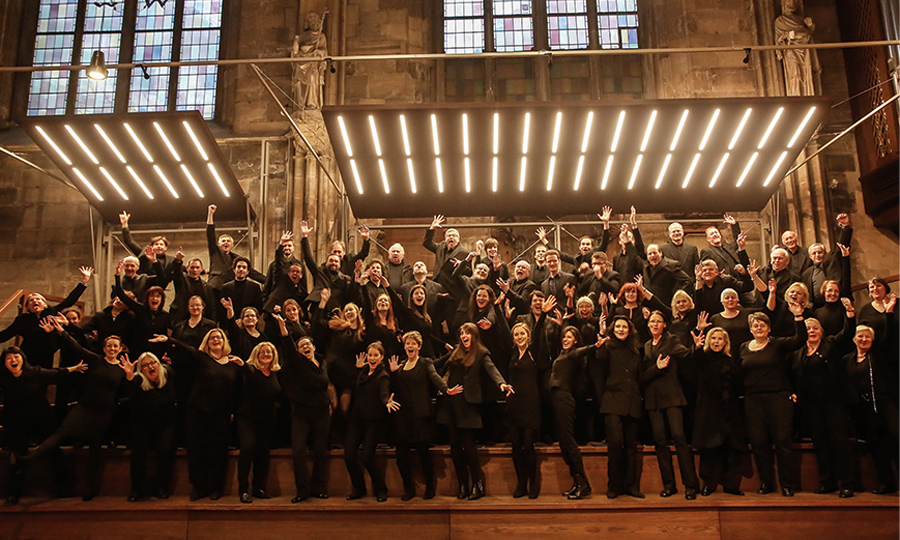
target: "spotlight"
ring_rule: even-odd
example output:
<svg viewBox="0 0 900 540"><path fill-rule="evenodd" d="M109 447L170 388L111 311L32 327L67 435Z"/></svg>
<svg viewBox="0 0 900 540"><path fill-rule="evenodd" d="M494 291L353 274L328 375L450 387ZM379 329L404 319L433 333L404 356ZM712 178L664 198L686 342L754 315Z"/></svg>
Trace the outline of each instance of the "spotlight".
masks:
<svg viewBox="0 0 900 540"><path fill-rule="evenodd" d="M105 56L103 52L99 50L93 52L90 64L86 71L87 77L98 82L106 79L108 75L108 72L105 66Z"/></svg>
<svg viewBox="0 0 900 540"><path fill-rule="evenodd" d="M745 57L743 59L743 63L745 64L749 64L751 59L751 55L752 49L750 48L744 48Z"/></svg>
<svg viewBox="0 0 900 540"><path fill-rule="evenodd" d="M146 66L143 64L138 64L138 66L142 71L144 80L150 80L151 77Z"/></svg>

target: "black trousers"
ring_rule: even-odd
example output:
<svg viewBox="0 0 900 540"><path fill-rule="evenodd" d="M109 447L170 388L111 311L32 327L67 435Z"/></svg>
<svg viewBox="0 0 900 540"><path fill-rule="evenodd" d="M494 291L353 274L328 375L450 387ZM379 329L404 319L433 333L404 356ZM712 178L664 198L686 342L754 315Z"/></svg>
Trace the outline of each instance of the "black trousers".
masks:
<svg viewBox="0 0 900 540"><path fill-rule="evenodd" d="M789 391L749 394L745 395L745 416L746 430L761 482L774 488L776 457L778 468L778 475L782 488L798 489L797 475L791 462L792 448L793 403Z"/></svg>
<svg viewBox="0 0 900 540"><path fill-rule="evenodd" d="M639 419L612 414L606 414L604 419L608 449L608 491L620 494L640 491L640 470L637 465L637 436L639 425Z"/></svg>
<svg viewBox="0 0 900 540"><path fill-rule="evenodd" d="M688 444L684 429L682 407L671 407L661 410L648 410L647 412L651 426L656 453L664 486L667 490L676 488L671 452L668 443L666 424L668 424L670 434L675 444L683 486L687 488L698 490L699 486L692 450Z"/></svg>
<svg viewBox="0 0 900 540"><path fill-rule="evenodd" d="M313 494L327 494L327 458L330 423L331 417L327 407L319 408L305 407L292 402L291 407L291 434L294 474L297 495L301 497L307 497ZM307 447L312 450L313 457L312 478L308 474L306 464Z"/></svg>
<svg viewBox="0 0 900 540"><path fill-rule="evenodd" d="M874 465L878 483L894 491L898 486L896 476L893 469L897 464L898 456L898 410L896 405L885 399L878 403L878 411L876 412L869 403L862 403L855 412L856 427L867 442Z"/></svg>
<svg viewBox="0 0 900 540"><path fill-rule="evenodd" d="M240 493L249 493L251 466L253 470L253 480L252 485L254 490L265 490L270 463L270 455L271 441L275 423L274 410L272 415L267 418L251 418L239 416L236 421L240 446L238 461L238 484Z"/></svg>
<svg viewBox="0 0 900 540"><path fill-rule="evenodd" d="M534 444L539 434L539 430L532 428L524 428L514 426L510 428L510 434L512 445L512 458L517 477L517 482L520 487L524 487L529 483L533 484L537 481L538 465Z"/></svg>
<svg viewBox="0 0 900 540"><path fill-rule="evenodd" d="M5 425L6 444L9 448L11 462L13 454L23 456L27 453L30 443L43 440L52 433L52 420L49 416L28 426ZM69 477L68 470L65 465L61 451L57 447L46 452L49 458L58 493L61 495L68 492ZM22 497L24 484L24 466L20 463L10 464L9 471L7 497Z"/></svg>
<svg viewBox="0 0 900 540"><path fill-rule="evenodd" d="M130 464L131 480L132 484L131 491L140 495L144 495L147 472L149 468L148 459L150 451L156 452L156 465L152 483L152 489L165 491L168 495L171 485L173 464L176 450L176 420L173 416L170 420L153 423L135 423L132 428L132 434L130 444L131 453Z"/></svg>
<svg viewBox="0 0 900 540"><path fill-rule="evenodd" d="M484 479L480 463L475 439L476 429L459 428L448 424L448 432L451 449L451 454L458 481L460 486L468 486L470 477L473 483Z"/></svg>
<svg viewBox="0 0 900 540"><path fill-rule="evenodd" d="M230 432L230 412L212 413L189 409L186 418L186 430L189 479L194 488L205 494L222 491L227 462L227 455Z"/></svg>
<svg viewBox="0 0 900 540"><path fill-rule="evenodd" d="M405 492L411 493L415 491L415 483L410 455L413 448L415 449L419 460L426 485L426 489L433 490L435 485L435 477L433 461L429 448L430 444L425 442L415 443L411 443L407 441L399 440L396 443L396 461L403 483Z"/></svg>
<svg viewBox="0 0 900 540"><path fill-rule="evenodd" d="M741 453L726 442L726 443L713 448L699 450L700 459L699 468L699 475L705 485L715 490L720 484L728 491L739 491L742 477L740 465L742 457Z"/></svg>
<svg viewBox="0 0 900 540"><path fill-rule="evenodd" d="M854 482L849 434L848 412L842 403L838 403L836 395L833 400L807 401L803 410L805 422L813 443L817 463L820 486L832 488L851 488Z"/></svg>
<svg viewBox="0 0 900 540"><path fill-rule="evenodd" d="M573 479L579 476L586 478L582 457L575 436L575 420L576 402L574 396L566 390L555 388L552 392L552 400L557 438L563 458Z"/></svg>
<svg viewBox="0 0 900 540"><path fill-rule="evenodd" d="M387 489L384 479L384 475L377 463L376 456L376 450L379 437L383 430L383 423L350 419L346 436L344 455L345 464L350 477L354 492L361 493L366 493L366 486L360 459L359 449L362 444L362 462L371 479L373 491L376 495L387 494Z"/></svg>

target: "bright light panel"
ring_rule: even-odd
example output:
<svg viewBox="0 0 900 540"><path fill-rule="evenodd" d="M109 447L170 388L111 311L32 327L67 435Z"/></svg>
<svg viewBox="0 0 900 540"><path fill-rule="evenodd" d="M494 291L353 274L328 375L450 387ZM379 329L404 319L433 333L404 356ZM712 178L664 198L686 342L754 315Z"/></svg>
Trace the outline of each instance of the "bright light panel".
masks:
<svg viewBox="0 0 900 540"><path fill-rule="evenodd" d="M125 164L126 160L113 142L108 136L99 124L94 124L95 128L110 148L120 161L121 163Z"/></svg>
<svg viewBox="0 0 900 540"><path fill-rule="evenodd" d="M353 156L352 150L348 133L344 120L342 116L338 116L338 122L347 153L348 157L352 158Z"/></svg>
<svg viewBox="0 0 900 540"><path fill-rule="evenodd" d="M368 115L368 120L375 150L377 156L381 157L382 155L380 143L374 118L372 115Z"/></svg>
<svg viewBox="0 0 900 540"><path fill-rule="evenodd" d="M494 112L493 117L493 153L496 157L499 151L499 113Z"/></svg>
<svg viewBox="0 0 900 540"><path fill-rule="evenodd" d="M636 159L632 174L628 184L628 190L632 189L635 183L641 163L643 155L639 154Z"/></svg>
<svg viewBox="0 0 900 540"><path fill-rule="evenodd" d="M720 113L720 109L716 109L713 114L707 128L702 140L698 149L701 151L704 149L710 137L716 123L718 117Z"/></svg>
<svg viewBox="0 0 900 540"><path fill-rule="evenodd" d="M681 133L686 122L687 118L689 114L689 110L685 109L683 112L670 145L670 151L675 151Z"/></svg>
<svg viewBox="0 0 900 540"><path fill-rule="evenodd" d="M468 122L468 115L464 113L462 116L463 145L464 155L468 156L469 152Z"/></svg>
<svg viewBox="0 0 900 540"><path fill-rule="evenodd" d="M77 134L69 125L65 125L64 127L66 130L81 148L92 162L96 165L100 165L98 160L82 140Z"/></svg>
<svg viewBox="0 0 900 540"><path fill-rule="evenodd" d="M78 168L73 167L73 171L79 178L82 182L100 202L104 200L94 187L88 180L81 172Z"/></svg>
<svg viewBox="0 0 900 540"><path fill-rule="evenodd" d="M653 127L657 114L657 110L653 110L648 121L647 127L641 144L640 151L643 152L645 151L649 141Z"/></svg>
<svg viewBox="0 0 900 540"><path fill-rule="evenodd" d="M798 127L787 146L787 148L792 148L808 123L816 109L817 108L812 106Z"/></svg>
<svg viewBox="0 0 900 540"><path fill-rule="evenodd" d="M670 152L666 157L662 166L657 180L655 185L655 189L659 189L661 186L666 173L668 167L672 159L672 155Z"/></svg>
<svg viewBox="0 0 900 540"><path fill-rule="evenodd" d="M383 189L384 187L385 194L389 194L390 192L389 184L387 175L386 170L383 159L379 159L378 162L380 172L383 184Z"/></svg>
<svg viewBox="0 0 900 540"><path fill-rule="evenodd" d="M443 177L442 172L441 161L439 157L435 157L436 167L436 171L438 187L439 193L444 193L444 188Z"/></svg>
<svg viewBox="0 0 900 540"><path fill-rule="evenodd" d="M527 160L526 156L522 156L521 163L520 175L519 184L519 191L522 192L524 191L525 187L527 168Z"/></svg>
<svg viewBox="0 0 900 540"><path fill-rule="evenodd" d="M153 158L140 139L128 123L123 123L123 125L135 143L139 148L144 155L148 162L153 163Z"/></svg>
<svg viewBox="0 0 900 540"><path fill-rule="evenodd" d="M471 181L470 162L470 158L466 157L464 160L465 180L465 191L470 194L471 191Z"/></svg>
<svg viewBox="0 0 900 540"><path fill-rule="evenodd" d="M407 158L407 165L410 182L411 190L414 195L417 191L417 188L412 159Z"/></svg>
<svg viewBox="0 0 900 540"><path fill-rule="evenodd" d="M129 164L126 169L130 174L135 181L140 187L149 199L154 199L154 197L145 184L142 180Z"/></svg>
<svg viewBox="0 0 900 540"><path fill-rule="evenodd" d="M153 122L154 127L162 139L172 155L177 162L181 161L180 157L172 144L162 128L158 122Z"/></svg>
<svg viewBox="0 0 900 540"><path fill-rule="evenodd" d="M72 164L71 160L62 151L58 146L40 126L35 126L35 128L41 135L51 146L65 163L71 166ZM102 201L103 198L97 197Z"/></svg>
<svg viewBox="0 0 900 540"><path fill-rule="evenodd" d="M404 115L400 115L399 118L400 120L402 137L404 145L405 154L407 157L411 156L411 151L407 127Z"/></svg>
<svg viewBox="0 0 900 540"><path fill-rule="evenodd" d="M686 175L682 185L682 189L684 189L688 186L692 176L699 161L701 154L696 153L690 167Z"/></svg>
<svg viewBox="0 0 900 540"><path fill-rule="evenodd" d="M105 176L108 181L124 200L129 200L129 197L127 195L115 180L106 169L106 168L101 166L99 169L101 173Z"/></svg>
<svg viewBox="0 0 900 540"><path fill-rule="evenodd" d="M430 116L431 122L434 151L436 157L440 155L440 150L438 134L436 115L432 113Z"/></svg>
<svg viewBox="0 0 900 540"><path fill-rule="evenodd" d="M710 188L714 187L718 178L720 175L729 157L729 153L725 153L716 170L709 184Z"/></svg>
<svg viewBox="0 0 900 540"><path fill-rule="evenodd" d="M736 182L736 187L740 187L748 175L752 167L759 155L759 152L754 152L748 162L739 179L737 183Z"/></svg>
<svg viewBox="0 0 900 540"><path fill-rule="evenodd" d="M733 135L728 147L728 150L732 150L735 146L752 112L752 108L748 108L745 112L738 126Z"/></svg>
<svg viewBox="0 0 900 540"><path fill-rule="evenodd" d="M590 111L587 116L581 149L581 152L584 153L587 151L594 113L593 111Z"/></svg>
<svg viewBox="0 0 900 540"><path fill-rule="evenodd" d="M611 152L615 153L617 145L621 132L625 117L625 111L621 111L618 120L614 136L611 147Z"/></svg>
<svg viewBox="0 0 900 540"><path fill-rule="evenodd" d="M159 177L163 182L170 192L174 198L179 198L179 196L160 167L154 164L153 167L155 171Z"/></svg>
<svg viewBox="0 0 900 540"><path fill-rule="evenodd" d="M498 187L498 170L499 162L498 157L494 156L492 160L492 191L497 193Z"/></svg>
<svg viewBox="0 0 900 540"><path fill-rule="evenodd" d="M764 146L779 120L785 108L780 107L777 111L764 134L758 145L758 149L762 149Z"/></svg>
<svg viewBox="0 0 900 540"><path fill-rule="evenodd" d="M764 187L768 185L774 177L777 172L781 166L787 155L787 151L781 152L781 154L763 184Z"/></svg>
<svg viewBox="0 0 900 540"><path fill-rule="evenodd" d="M550 161L547 180L546 191L552 191L553 178L555 169L556 157L555 155L550 157Z"/></svg>
<svg viewBox="0 0 900 540"><path fill-rule="evenodd" d="M211 163L206 163L210 171L217 183L223 193L225 197L231 197L215 166Z"/></svg>
<svg viewBox="0 0 900 540"><path fill-rule="evenodd" d="M200 198L204 198L204 194L185 164L181 164L180 167L184 174L191 184Z"/></svg>
<svg viewBox="0 0 900 540"><path fill-rule="evenodd" d="M609 155L602 180L601 185L601 190L605 190L607 186L613 162L613 155Z"/></svg>
<svg viewBox="0 0 900 540"><path fill-rule="evenodd" d="M574 190L576 191L579 189L585 160L585 156L581 155L578 162L575 180L574 185Z"/></svg>
<svg viewBox="0 0 900 540"><path fill-rule="evenodd" d="M199 140L196 136L188 121L182 121L183 125L188 133L194 144L204 161L209 161L208 155L203 148Z"/></svg>
<svg viewBox="0 0 900 540"><path fill-rule="evenodd" d="M361 180L357 166L355 160L350 159L350 163L355 182L358 194L363 195L363 189Z"/></svg>
<svg viewBox="0 0 900 540"><path fill-rule="evenodd" d="M560 134L562 118L562 112L557 112L556 117L553 139L552 140L552 145L551 152L555 154L557 152Z"/></svg>

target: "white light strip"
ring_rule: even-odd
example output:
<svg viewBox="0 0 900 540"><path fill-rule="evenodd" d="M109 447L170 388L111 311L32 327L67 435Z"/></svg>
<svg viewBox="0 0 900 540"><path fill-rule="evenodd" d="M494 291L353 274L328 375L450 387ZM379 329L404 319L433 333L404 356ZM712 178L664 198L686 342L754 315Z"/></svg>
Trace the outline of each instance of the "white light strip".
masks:
<svg viewBox="0 0 900 540"><path fill-rule="evenodd" d="M492 160L492 191L497 193L498 187L498 157L494 156Z"/></svg>
<svg viewBox="0 0 900 540"><path fill-rule="evenodd" d="M464 160L465 180L465 189L467 193L471 192L471 181L470 164L470 160L467 156Z"/></svg>
<svg viewBox="0 0 900 540"><path fill-rule="evenodd" d="M469 152L469 148L468 125L468 116L465 112L462 116L463 145L464 155L468 156Z"/></svg>
<svg viewBox="0 0 900 540"><path fill-rule="evenodd" d="M440 151L438 133L436 115L431 113L430 117L431 119L432 135L434 148L434 152L436 157L440 155Z"/></svg>
<svg viewBox="0 0 900 540"><path fill-rule="evenodd" d="M203 148L199 140L196 136L188 121L183 121L182 123L204 161L209 161L208 155Z"/></svg>
<svg viewBox="0 0 900 540"><path fill-rule="evenodd" d="M373 115L369 115L368 120L375 150L377 156L381 158L382 154L379 139Z"/></svg>
<svg viewBox="0 0 900 540"><path fill-rule="evenodd" d="M95 129L96 129L104 140L120 161L121 163L125 164L126 160L112 141L105 132L100 125L94 124Z"/></svg>
<svg viewBox="0 0 900 540"><path fill-rule="evenodd" d="M101 173L105 176L108 181L125 201L130 199L115 180L105 168L101 166L99 169Z"/></svg>
<svg viewBox="0 0 900 540"><path fill-rule="evenodd" d="M407 157L411 156L411 151L405 116L401 114L399 117L400 119L401 129L404 146L405 153Z"/></svg>
<svg viewBox="0 0 900 540"><path fill-rule="evenodd" d="M207 163L208 167L215 179L221 190L226 197L231 197L223 181L213 163Z"/></svg>
<svg viewBox="0 0 900 540"><path fill-rule="evenodd" d="M695 156L687 173L681 187L684 189L689 185L689 182L694 172L700 158L701 154L697 153Z"/></svg>
<svg viewBox="0 0 900 540"><path fill-rule="evenodd" d="M574 186L574 190L576 191L579 189L585 160L585 156L582 154L579 159L577 167L576 176Z"/></svg>
<svg viewBox="0 0 900 540"><path fill-rule="evenodd" d="M92 162L97 165L100 165L98 160L77 134L69 125L64 125L65 129L81 148Z"/></svg>
<svg viewBox="0 0 900 540"><path fill-rule="evenodd" d="M497 155L499 151L499 113L495 112L493 116L493 154Z"/></svg>
<svg viewBox="0 0 900 540"><path fill-rule="evenodd" d="M709 184L709 188L714 188L715 184L723 169L726 162L729 157L729 153L725 153L712 178Z"/></svg>
<svg viewBox="0 0 900 540"><path fill-rule="evenodd" d="M625 118L625 111L621 111L619 117L613 140L611 147L611 152L615 152Z"/></svg>
<svg viewBox="0 0 900 540"><path fill-rule="evenodd" d="M774 129L784 110L784 107L780 107L777 111L775 115L769 125L764 135L760 141L757 149L762 149L767 141L767 140Z"/></svg>
<svg viewBox="0 0 900 540"><path fill-rule="evenodd" d="M204 195L201 189L188 169L185 164L181 163L180 167L191 184L194 188L200 198L204 198Z"/></svg>
<svg viewBox="0 0 900 540"><path fill-rule="evenodd" d="M633 171L628 185L628 190L632 189L635 183L643 156L642 154L639 154L636 159Z"/></svg>
<svg viewBox="0 0 900 540"><path fill-rule="evenodd" d="M174 198L179 198L179 196L160 167L154 164L153 167L155 171L160 178L168 189Z"/></svg>
<svg viewBox="0 0 900 540"><path fill-rule="evenodd" d="M444 193L444 188L442 170L440 158L436 156L435 161L436 162L437 180L439 193Z"/></svg>
<svg viewBox="0 0 900 540"><path fill-rule="evenodd" d="M525 188L526 175L527 171L526 166L527 168L527 160L526 155L522 157L521 165L519 185L519 192L523 192Z"/></svg>
<svg viewBox="0 0 900 540"><path fill-rule="evenodd" d="M136 182L147 196L150 199L154 199L154 197L147 187L130 165L125 167Z"/></svg>
<svg viewBox="0 0 900 540"><path fill-rule="evenodd" d="M686 122L687 118L689 114L689 110L685 109L683 112L670 146L670 151L674 151L677 145L681 133Z"/></svg>
<svg viewBox="0 0 900 540"><path fill-rule="evenodd" d="M551 192L552 188L553 180L555 169L555 165L556 157L554 154L550 159L547 181L546 190Z"/></svg>
<svg viewBox="0 0 900 540"><path fill-rule="evenodd" d="M181 162L180 157L171 143L169 139L161 127L158 122L153 122L154 127L177 162Z"/></svg>
<svg viewBox="0 0 900 540"><path fill-rule="evenodd" d="M552 144L551 152L555 154L557 152L561 128L562 116L562 112L557 112Z"/></svg>
<svg viewBox="0 0 900 540"><path fill-rule="evenodd" d="M411 158L407 158L407 165L412 193L416 194L417 190L416 180L413 167L413 163Z"/></svg>
<svg viewBox="0 0 900 540"><path fill-rule="evenodd" d="M353 155L351 146L347 129L344 120L342 116L338 116L338 121L340 129L347 153L348 157L352 159Z"/></svg>
<svg viewBox="0 0 900 540"><path fill-rule="evenodd" d="M390 192L389 184L387 176L386 170L383 159L378 159L378 163L385 193L385 194L389 194Z"/></svg>
<svg viewBox="0 0 900 540"><path fill-rule="evenodd" d="M649 119L647 127L641 144L640 151L644 152L649 142L652 130L657 114L657 110L653 110Z"/></svg>
<svg viewBox="0 0 900 540"><path fill-rule="evenodd" d="M153 158L150 154L137 135L133 130L128 123L123 123L123 125L144 155L148 162L153 163Z"/></svg>
<svg viewBox="0 0 900 540"><path fill-rule="evenodd" d="M728 146L728 150L732 150L735 146L743 129L745 126L752 112L752 108L748 108L745 112Z"/></svg>
<svg viewBox="0 0 900 540"><path fill-rule="evenodd" d="M66 164L71 166L72 164L71 160L67 157L57 145L47 134L40 126L35 126L35 128L41 135L51 146L57 153L60 157ZM99 199L102 200L102 198Z"/></svg>
<svg viewBox="0 0 900 540"><path fill-rule="evenodd" d="M601 190L605 190L607 186L613 162L613 155L609 155L602 180L601 185Z"/></svg>
<svg viewBox="0 0 900 540"><path fill-rule="evenodd" d="M81 180L84 184L93 194L99 201L104 201L103 197L100 195L94 187L87 179L78 169L73 167L73 171Z"/></svg>
<svg viewBox="0 0 900 540"><path fill-rule="evenodd" d="M590 111L588 114L586 121L581 150L582 153L586 153L587 149L590 135L591 131L594 112Z"/></svg>
<svg viewBox="0 0 900 540"><path fill-rule="evenodd" d="M746 178L750 171L759 154L758 152L754 152L751 157L741 175L737 183L736 182L736 187L740 187Z"/></svg>
<svg viewBox="0 0 900 540"><path fill-rule="evenodd" d="M524 119L523 140L522 153L527 155L528 151L529 138L530 124L530 113L526 113Z"/></svg>
<svg viewBox="0 0 900 540"><path fill-rule="evenodd" d="M704 149L710 137L716 123L718 117L720 113L720 109L716 109L714 112L703 138L698 149L701 151Z"/></svg>
<svg viewBox="0 0 900 540"><path fill-rule="evenodd" d="M771 171L767 177L763 184L764 187L768 186L771 181L787 156L788 151L784 151L779 157Z"/></svg>
<svg viewBox="0 0 900 540"><path fill-rule="evenodd" d="M787 146L787 148L791 148L796 142L802 132L811 118L817 107L813 106L808 112L801 123L798 127Z"/></svg>
<svg viewBox="0 0 900 540"><path fill-rule="evenodd" d="M659 189L661 186L667 170L672 158L672 153L668 153L664 161L663 165L660 171L657 181L655 185L655 189Z"/></svg>
<svg viewBox="0 0 900 540"><path fill-rule="evenodd" d="M354 159L350 159L350 163L355 182L357 188L358 194L363 195L363 189L361 180L357 166Z"/></svg>

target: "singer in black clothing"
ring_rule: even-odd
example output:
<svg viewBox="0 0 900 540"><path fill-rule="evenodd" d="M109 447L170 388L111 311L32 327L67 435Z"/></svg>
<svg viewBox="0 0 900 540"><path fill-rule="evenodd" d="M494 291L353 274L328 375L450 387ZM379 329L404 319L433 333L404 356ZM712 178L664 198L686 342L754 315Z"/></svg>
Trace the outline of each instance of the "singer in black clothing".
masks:
<svg viewBox="0 0 900 540"><path fill-rule="evenodd" d="M244 307L240 313L239 324L235 317L235 313L229 301L223 298L222 302L226 310L226 322L225 326L232 348L232 353L239 358L249 358L253 349L261 343L267 341L266 336L258 329L259 313L256 308L250 306Z"/></svg>
<svg viewBox="0 0 900 540"><path fill-rule="evenodd" d="M401 407L392 414L397 451L397 464L404 486L404 493L401 498L405 501L414 498L416 491L410 459L410 449L415 448L426 484L424 499L431 499L436 495L435 477L433 463L429 448L434 436L434 416L431 401L433 387L444 395L448 390L447 385L434 368L432 358L420 356L423 340L422 335L415 330L403 335L403 345L405 353L405 360L401 362L397 356L391 357L389 361L392 391Z"/></svg>
<svg viewBox="0 0 900 540"><path fill-rule="evenodd" d="M231 416L234 411L243 360L230 354L231 348L224 331L216 328L209 331L197 349L179 340L161 335L152 337L151 342L170 342L175 346L176 359L193 367L195 375L187 407L186 424L188 468L192 489L190 497L193 502L208 495L214 501L221 497L226 465Z"/></svg>
<svg viewBox="0 0 900 540"><path fill-rule="evenodd" d="M241 399L235 416L240 443L240 451L238 461L238 477L239 495L241 503L251 503L253 498L269 499L266 489L269 468L271 440L276 418L276 404L282 391L277 373L281 368L276 347L271 342L261 342L253 348L242 371ZM249 481L251 466L253 470L252 493Z"/></svg>
<svg viewBox="0 0 900 540"><path fill-rule="evenodd" d="M754 313L749 316L750 326L754 339L742 345L740 351L740 363L745 399L745 413L747 433L760 478L759 495L774 492L774 480L775 458L777 457L779 478L784 496L791 497L799 485L791 460L792 447L791 436L793 413L792 385L790 380L791 358L794 352L805 344L807 337L806 325L803 321L803 306L793 302L788 308L795 318L795 336L778 338L770 337L771 327L768 316L763 313Z"/></svg>
<svg viewBox="0 0 900 540"><path fill-rule="evenodd" d="M8 491L5 505L10 506L18 503L23 491L24 472L14 456L26 454L29 443L42 441L53 433L55 416L47 399L47 386L59 382L70 373L77 372L81 373L87 369L87 365L82 362L67 368L48 369L28 364L25 355L19 347L12 346L4 349L0 356L4 366L0 370L0 392L3 396L4 406L1 418L7 445L11 452L11 463L8 482ZM64 491L65 470L57 450L53 463L58 489Z"/></svg>

